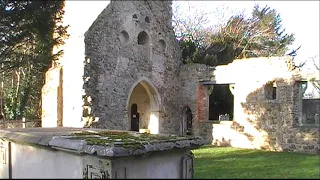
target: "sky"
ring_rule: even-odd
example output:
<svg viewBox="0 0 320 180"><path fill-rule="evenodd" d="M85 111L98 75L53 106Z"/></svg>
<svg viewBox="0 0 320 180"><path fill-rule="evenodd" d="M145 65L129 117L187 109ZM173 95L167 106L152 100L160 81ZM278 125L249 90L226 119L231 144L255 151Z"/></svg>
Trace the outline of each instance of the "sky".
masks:
<svg viewBox="0 0 320 180"><path fill-rule="evenodd" d="M243 12L248 15L251 13L254 6L257 2L262 8L266 5L277 10L282 20L282 24L285 29L287 33L295 33L295 40L293 44L288 48L293 49L297 49L301 44L301 48L297 51L297 55L295 58L295 62L297 65L302 62L309 59L314 56L319 55L319 44L320 40L319 35L319 16L320 1L177 1L188 15L195 13L195 10L199 10L208 14L210 21L208 25L217 23L217 21L227 21L232 14L239 12ZM308 62L304 68L304 70L309 70L307 69L312 68L312 64ZM190 10L188 8L189 4L194 8ZM316 62L320 63L319 62L319 56ZM224 15L221 15L221 12L224 12Z"/></svg>
<svg viewBox="0 0 320 180"><path fill-rule="evenodd" d="M301 48L298 51L295 59L296 65L319 54L319 44L320 40L319 35L319 16L320 1L241 1L180 1L174 1L172 4L179 3L184 14L191 17L192 13L196 13L196 10L208 13L210 21L207 25L214 24L218 21L227 21L232 14L243 11L247 14L250 14L256 2L263 7L263 6L267 5L277 10L281 17L283 26L286 30L287 33L294 33L296 39L290 49L297 49L301 44ZM81 36L89 28L92 23L101 12L109 3L109 1L67 1L65 19L66 24L72 24L70 33L74 32ZM187 8L190 3L193 9ZM305 69L307 69L311 63L306 65ZM317 61L319 64L319 56Z"/></svg>

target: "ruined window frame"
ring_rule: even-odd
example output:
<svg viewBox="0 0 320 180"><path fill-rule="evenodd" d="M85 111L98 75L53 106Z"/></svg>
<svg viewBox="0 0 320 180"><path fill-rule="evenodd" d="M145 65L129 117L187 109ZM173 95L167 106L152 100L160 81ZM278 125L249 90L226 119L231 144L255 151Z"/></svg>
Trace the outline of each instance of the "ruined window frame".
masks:
<svg viewBox="0 0 320 180"><path fill-rule="evenodd" d="M231 122L235 120L235 102L234 97L235 99L235 88L236 84L234 83L225 83L227 84L221 83L222 84L217 83L219 84L213 84L209 86L207 86L207 105L206 118L207 122L216 123L220 123L222 121L226 122ZM215 85L228 85L229 87L230 92L233 96L233 101L232 114L232 118L230 118L230 114L228 114L229 120L219 120L219 118L217 119L210 119L210 97L213 91Z"/></svg>
<svg viewBox="0 0 320 180"><path fill-rule="evenodd" d="M314 123L307 123L307 119L302 116L304 116L303 113L304 110L303 105L303 101L304 99L308 99L310 98L305 98L304 95L308 87L308 81L306 80L302 80L300 81L296 81L297 84L298 82L298 86L299 94L298 101L299 109L298 107L299 115L299 126L302 127L319 128L320 125L319 120L319 114L315 114L314 118Z"/></svg>
<svg viewBox="0 0 320 180"><path fill-rule="evenodd" d="M266 100L271 101L277 101L278 97L278 92L277 85L275 81L270 81L272 82L267 82L264 86L264 95Z"/></svg>

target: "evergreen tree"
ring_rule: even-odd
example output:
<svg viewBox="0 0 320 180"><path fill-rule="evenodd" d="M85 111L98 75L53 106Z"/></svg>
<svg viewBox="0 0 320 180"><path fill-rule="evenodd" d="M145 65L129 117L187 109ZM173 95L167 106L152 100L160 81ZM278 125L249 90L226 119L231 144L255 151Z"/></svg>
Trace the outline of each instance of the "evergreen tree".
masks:
<svg viewBox="0 0 320 180"><path fill-rule="evenodd" d="M62 24L64 1L11 1L0 0L0 60L2 77L1 78L5 86L1 90L3 95L5 114L7 119L19 119L23 116L33 118L39 118L41 113L41 90L44 83L45 74L52 64L62 53L61 51L55 54L52 53L53 48L63 44L63 40L67 37L66 28Z"/></svg>

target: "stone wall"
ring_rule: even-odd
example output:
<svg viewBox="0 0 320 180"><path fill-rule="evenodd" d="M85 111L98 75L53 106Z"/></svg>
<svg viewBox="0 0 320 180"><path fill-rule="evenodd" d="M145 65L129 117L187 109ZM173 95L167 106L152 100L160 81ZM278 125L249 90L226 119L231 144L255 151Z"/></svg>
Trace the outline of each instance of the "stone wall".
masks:
<svg viewBox="0 0 320 180"><path fill-rule="evenodd" d="M198 82L212 79L213 73L214 68L201 64L185 64L181 67L180 72L181 89L180 92L180 113L181 111L180 121L182 121L182 117L184 112L182 111L184 107L188 106L190 108L193 115L193 134L198 135L203 132L199 127L203 121L204 121L208 118L208 114L206 110L207 106L207 101L209 97L207 88Z"/></svg>
<svg viewBox="0 0 320 180"><path fill-rule="evenodd" d="M63 73L62 66L57 64L53 66L46 72L46 74L45 85L43 86L42 91L42 111L41 115L42 125L44 127L60 127L64 124L62 124L63 114L63 87L62 80L63 76L62 71Z"/></svg>
<svg viewBox="0 0 320 180"><path fill-rule="evenodd" d="M95 127L121 129L129 130L128 112L129 110L128 100L131 96L131 90L141 81L151 87L155 87L148 90L156 92L152 95L159 97L156 103L160 126L160 132L167 133L176 133L179 129L177 122L179 121L178 102L180 87L178 76L179 74L180 58L180 50L176 40L173 35L174 33L171 24L172 11L171 10L171 1L111 1L107 8L103 11L85 34L85 51L87 59L85 67L85 75L88 80L84 85L87 96L92 97L92 115L100 120L92 125Z"/></svg>
<svg viewBox="0 0 320 180"><path fill-rule="evenodd" d="M20 120L10 120L8 121L0 121L0 129L4 129L17 128L30 128L41 127L41 120L28 120L24 121Z"/></svg>
<svg viewBox="0 0 320 180"><path fill-rule="evenodd" d="M300 89L299 83L294 80L287 82L283 80L277 80L277 99L272 101L268 100L255 100L263 95L261 93L265 88L261 88L246 97L247 102L242 104L244 110L248 115L247 117L248 125L244 127L244 133L250 124L253 130L259 130L255 133L251 133L248 131L247 133L253 137L250 140L254 147L258 147L266 149L282 151L283 150L288 151L311 152L317 152L319 148L318 142L319 138L318 125L313 125L308 127L300 126L299 120L301 117L301 98L299 97Z"/></svg>
<svg viewBox="0 0 320 180"><path fill-rule="evenodd" d="M65 40L65 44L59 47L57 50L64 50L64 54L62 56L59 60L63 67L63 71L65 75L63 78L63 96L65 100L63 104L63 127L84 127L86 122L82 120L83 108L83 101L82 97L83 93L83 78L84 72L85 50L84 34L88 29L97 17L102 11L110 2L107 0L103 1L65 1L65 6L64 8L65 12L63 20L63 25L70 25L67 31L70 36Z"/></svg>
<svg viewBox="0 0 320 180"><path fill-rule="evenodd" d="M241 60L236 60L232 63L224 66L218 66L214 72L215 76L214 79L217 84L223 84L234 83L234 121L226 122L219 124L215 124L207 122L202 124L200 131L203 132L207 127L213 130L207 130L207 134L202 135L210 139L212 134L212 144L219 145L229 145L237 147L253 148L284 151L315 152L319 150L319 138L318 125L305 126L301 124L302 109L300 85L299 80L300 78L298 69L292 68L291 57L275 57L271 58L256 58ZM276 99L270 99L267 96L270 84L276 87Z"/></svg>
<svg viewBox="0 0 320 180"><path fill-rule="evenodd" d="M65 44L61 46L53 48L53 53L57 53L58 51L63 50L63 54L58 61L62 67L54 67L55 65L50 69L46 76L51 76L51 78L47 78L45 87L43 89L42 95L46 104L43 107L43 113L42 120L46 123L42 123L44 127L56 127L60 126L69 127L83 127L87 125L85 121L82 118L83 101L82 98L83 92L82 88L83 84L83 70L85 57L84 54L84 34L97 16L109 3L109 1L65 1L63 25L68 26L67 33L69 34L69 38L65 40ZM58 104L54 99L56 88L55 82L59 79L63 85L59 87L59 96L65 98L65 102L61 97L58 101ZM66 76L62 76L58 73L54 73L55 69L61 69L60 74L67 74ZM54 115L58 110L59 109L59 115ZM49 71L51 75L48 75Z"/></svg>

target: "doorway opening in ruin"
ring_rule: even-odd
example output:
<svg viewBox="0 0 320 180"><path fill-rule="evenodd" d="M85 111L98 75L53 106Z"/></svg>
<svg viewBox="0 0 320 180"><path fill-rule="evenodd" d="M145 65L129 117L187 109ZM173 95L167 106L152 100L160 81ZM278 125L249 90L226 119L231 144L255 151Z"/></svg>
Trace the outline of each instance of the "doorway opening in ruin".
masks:
<svg viewBox="0 0 320 180"><path fill-rule="evenodd" d="M192 121L193 117L191 109L187 106L183 108L183 112L182 125L182 135L192 135Z"/></svg>
<svg viewBox="0 0 320 180"><path fill-rule="evenodd" d="M213 86L213 90L209 98L209 120L213 120L226 121L233 120L234 116L234 94L233 96L234 85L232 84L214 84Z"/></svg>
<svg viewBox="0 0 320 180"><path fill-rule="evenodd" d="M138 131L141 129L148 129L151 134L159 134L159 105L160 99L158 93L154 87L146 78L141 78L143 79L134 84L129 93L129 96L127 104L127 112L129 112L129 125L128 129L134 131Z"/></svg>
<svg viewBox="0 0 320 180"><path fill-rule="evenodd" d="M132 104L131 107L131 131L139 131L139 116L137 104Z"/></svg>

